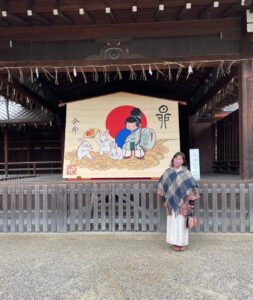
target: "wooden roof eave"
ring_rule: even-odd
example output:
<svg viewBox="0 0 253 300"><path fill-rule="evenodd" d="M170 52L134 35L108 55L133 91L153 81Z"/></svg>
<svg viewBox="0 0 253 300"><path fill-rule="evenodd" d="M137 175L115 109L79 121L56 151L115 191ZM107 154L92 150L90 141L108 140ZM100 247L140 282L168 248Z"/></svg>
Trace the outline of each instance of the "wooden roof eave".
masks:
<svg viewBox="0 0 253 300"><path fill-rule="evenodd" d="M38 120L34 119L34 120L29 119L27 120L18 119L4 120L0 120L0 125L10 125L14 126L19 125L35 125L33 124L42 125L49 124L55 119L51 118L50 119L42 120Z"/></svg>
<svg viewBox="0 0 253 300"><path fill-rule="evenodd" d="M225 19L216 19L188 20L176 21L155 22L132 23L120 24L114 25L116 24L84 25L45 26L34 26L26 27L14 26L0 29L0 40L6 40L25 41L29 40L38 41L52 41L75 40L91 40L103 38L106 36L108 38L121 38L129 37L140 38L149 37L153 38L162 37L191 36L198 35L207 35L220 34L220 32L234 32L238 34L242 33L241 18L227 18Z"/></svg>
<svg viewBox="0 0 253 300"><path fill-rule="evenodd" d="M3 82L10 85L14 88L16 92L22 94L30 99L32 99L38 104L57 115L59 115L59 113L56 108L49 104L50 103L45 103L44 99L39 95L28 87L21 83L16 79L15 78L11 78L11 82L9 82L7 76L1 75L0 73L0 83L1 81ZM7 95L3 95L6 97L6 96L9 97Z"/></svg>

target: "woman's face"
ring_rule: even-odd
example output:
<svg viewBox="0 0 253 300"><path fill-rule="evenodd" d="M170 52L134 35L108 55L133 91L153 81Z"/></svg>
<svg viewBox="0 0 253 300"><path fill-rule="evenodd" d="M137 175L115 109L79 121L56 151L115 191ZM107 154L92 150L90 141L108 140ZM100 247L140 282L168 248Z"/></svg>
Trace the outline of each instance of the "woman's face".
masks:
<svg viewBox="0 0 253 300"><path fill-rule="evenodd" d="M128 123L127 121L126 126L127 129L132 131L136 129L137 127L136 122L130 123Z"/></svg>
<svg viewBox="0 0 253 300"><path fill-rule="evenodd" d="M175 157L173 161L173 163L174 167L178 168L182 166L184 162L183 157L180 155L179 155Z"/></svg>

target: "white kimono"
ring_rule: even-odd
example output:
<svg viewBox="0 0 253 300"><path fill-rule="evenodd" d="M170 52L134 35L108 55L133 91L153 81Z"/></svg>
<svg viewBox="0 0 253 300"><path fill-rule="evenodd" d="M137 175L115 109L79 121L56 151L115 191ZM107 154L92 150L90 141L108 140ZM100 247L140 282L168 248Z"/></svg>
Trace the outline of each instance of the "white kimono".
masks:
<svg viewBox="0 0 253 300"><path fill-rule="evenodd" d="M182 246L187 246L189 243L189 230L186 226L186 218L183 216L179 214L176 217L174 212L172 209L172 215L167 215L167 225L166 242L173 245Z"/></svg>

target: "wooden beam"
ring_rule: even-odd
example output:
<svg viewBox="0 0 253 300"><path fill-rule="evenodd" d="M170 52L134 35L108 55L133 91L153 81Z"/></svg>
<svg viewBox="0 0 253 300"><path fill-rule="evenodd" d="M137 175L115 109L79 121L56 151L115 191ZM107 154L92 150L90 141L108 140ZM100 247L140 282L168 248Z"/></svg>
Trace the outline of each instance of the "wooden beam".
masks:
<svg viewBox="0 0 253 300"><path fill-rule="evenodd" d="M160 4L159 5L157 11L155 15L154 19L156 22L159 21L159 20L163 14L164 12L164 5ZM160 9L160 5L163 6L163 9Z"/></svg>
<svg viewBox="0 0 253 300"><path fill-rule="evenodd" d="M210 18L212 16L213 12L216 8L215 9L212 3L211 5L210 5L202 10L199 15L200 20L201 19Z"/></svg>
<svg viewBox="0 0 253 300"><path fill-rule="evenodd" d="M8 175L8 129L6 126L4 129L4 155L5 171L5 175Z"/></svg>
<svg viewBox="0 0 253 300"><path fill-rule="evenodd" d="M252 58L253 48L252 39L251 41L251 36L249 35L244 35L241 39L241 49L242 57L245 58Z"/></svg>
<svg viewBox="0 0 253 300"><path fill-rule="evenodd" d="M185 14L186 14L190 11L191 7L191 3L187 3L180 11L178 14L176 19L178 20L182 20ZM190 8L187 7L187 5L190 5Z"/></svg>
<svg viewBox="0 0 253 300"><path fill-rule="evenodd" d="M40 22L41 23L48 26L52 25L52 23L47 19L43 17L38 13L37 14L35 7L34 9L35 3L35 1L33 0L28 0L28 7L26 7L32 11L32 16L31 14L30 18L34 18Z"/></svg>
<svg viewBox="0 0 253 300"><path fill-rule="evenodd" d="M236 12L241 9L241 4L235 3L237 4L232 5L228 8L223 11L221 15L225 18L230 16L234 14Z"/></svg>
<svg viewBox="0 0 253 300"><path fill-rule="evenodd" d="M32 25L31 22L29 22L20 17L17 16L9 12L7 12L7 18L6 16L7 20L8 20L19 23L20 24L24 26L30 26Z"/></svg>
<svg viewBox="0 0 253 300"><path fill-rule="evenodd" d="M90 24L95 24L95 21L91 14L87 11L88 10L83 9L83 15L80 16L83 16L86 21Z"/></svg>
<svg viewBox="0 0 253 300"><path fill-rule="evenodd" d="M111 8L110 9L110 13L106 13L106 15L109 20L112 24L115 24L116 22L116 17ZM108 9L110 8L105 8Z"/></svg>
<svg viewBox="0 0 253 300"><path fill-rule="evenodd" d="M66 16L63 12L59 11L59 17L64 20L67 24L71 25L75 24L74 23L70 18Z"/></svg>
<svg viewBox="0 0 253 300"><path fill-rule="evenodd" d="M134 23L137 23L138 21L139 14L137 13L132 13L132 19Z"/></svg>
<svg viewBox="0 0 253 300"><path fill-rule="evenodd" d="M26 140L27 150L27 162L30 162L31 160L31 152L32 154L31 147L31 137L29 127L27 130Z"/></svg>
<svg viewBox="0 0 253 300"><path fill-rule="evenodd" d="M58 115L58 111L57 111L56 107L55 107L48 103L39 95L35 92L33 91L25 85L20 83L17 79L13 78L12 79L11 85L15 88L16 92L24 95L35 101L39 104L51 111ZM0 81L4 81L7 82L7 80L6 76L2 75L0 75Z"/></svg>
<svg viewBox="0 0 253 300"><path fill-rule="evenodd" d="M40 77L40 81L42 84L42 85L46 87L46 89L50 90L50 92L52 92L54 94L55 98L59 99L61 95L60 94L59 89L58 91L57 85L54 84L56 83L50 84L50 80L49 82L45 77L44 79L41 75Z"/></svg>
<svg viewBox="0 0 253 300"><path fill-rule="evenodd" d="M172 88L172 86L167 84L169 82L158 81L155 79L149 78L148 81L140 81L142 80L130 81L128 80L128 76L123 80L116 80L109 83L105 83L104 81L96 82L92 82L88 79L89 85L84 86L82 82L76 85L70 86L64 91L62 91L63 96L62 99L64 102L86 98L90 96L101 95L104 93L108 94L113 93L119 91L125 91L127 92L141 94L149 96L154 96L159 98L172 99L179 101L185 104L188 99L185 95L183 89L180 90Z"/></svg>
<svg viewBox="0 0 253 300"><path fill-rule="evenodd" d="M6 7L7 5L7 0L0 0L0 5L1 9L2 7Z"/></svg>
<svg viewBox="0 0 253 300"><path fill-rule="evenodd" d="M252 120L253 110L253 65L251 60L249 61L244 61L241 63L239 75L239 130L240 134L239 137L240 171L240 175L241 179L253 179L253 124Z"/></svg>
<svg viewBox="0 0 253 300"><path fill-rule="evenodd" d="M9 27L10 25L10 24L4 21L0 20L0 26L5 27Z"/></svg>
<svg viewBox="0 0 253 300"><path fill-rule="evenodd" d="M234 14L241 11L245 10L250 7L253 3L253 0L245 0L245 6L241 5L241 1L238 2L240 3L236 3L230 6L229 8L225 9L222 13L222 17L226 18L228 17L232 17L233 15Z"/></svg>
<svg viewBox="0 0 253 300"><path fill-rule="evenodd" d="M65 150L64 152L65 144L65 126L61 126L60 130L62 131L60 131L61 137L60 135L61 141L61 159L63 163L64 160L64 154ZM62 167L63 169L63 166Z"/></svg>
<svg viewBox="0 0 253 300"><path fill-rule="evenodd" d="M214 19L212 20L180 21L159 22L147 23L111 24L95 25L84 25L62 26L45 27L36 26L23 28L17 27L11 27L7 29L0 29L0 40L10 40L23 41L27 40L40 41L84 40L104 38L114 38L145 37L155 37L184 36L209 35L220 34L220 32L235 32L235 34L241 34L241 19Z"/></svg>
<svg viewBox="0 0 253 300"><path fill-rule="evenodd" d="M38 14L39 13L34 12L33 13L32 17L34 17L36 19L41 23L48 26L52 25L52 23L47 19Z"/></svg>
<svg viewBox="0 0 253 300"><path fill-rule="evenodd" d="M158 2L166 2L166 8L170 9L171 8L181 7L185 6L186 0L172 0L160 1L148 0L136 1L130 1L108 0L108 6L115 10L124 10L129 11L129 7L135 3L136 3L140 9L156 9ZM104 11L105 5L105 1L97 0L88 1L80 0L74 0L68 1L59 1L58 6L61 11L66 12L70 11L73 12L78 12L79 7L83 7L87 10L91 12L96 11ZM44 0L35 0L34 3L34 10L39 13L50 13L54 7L54 1ZM27 7L26 1L9 0L8 3L9 10L14 13L22 14ZM210 4L213 0L193 0L194 6L206 6ZM222 0L221 2L225 5L232 4L240 0ZM190 0L186 2L192 2Z"/></svg>
<svg viewBox="0 0 253 300"><path fill-rule="evenodd" d="M190 62L196 61L194 62L202 61L202 67L217 67L220 60L236 60L241 58L240 53L236 53L232 54L209 55L201 56L187 56L181 57L151 58L138 59L138 63L135 59L122 59L115 62L111 60L79 60L81 61L73 60L62 60L40 61L31 61L27 62L21 61L0 61L0 68L3 68L2 73L6 73L6 68L11 68L11 74L19 74L18 67L24 67L23 72L26 73L30 73L30 67L38 67L38 68L47 66L47 70L48 70L54 73L55 67L59 68L57 72L66 72L66 66L80 66L85 67L85 72L94 72L94 68L89 66L95 66L97 70L103 72L104 70L104 65L108 66L106 71L116 71L116 66L120 66L120 71L129 71L129 66L127 65L132 65L134 70L142 70L142 66L144 63L147 71L150 64L155 63L163 63L169 60L171 69L178 69L178 65L176 62L186 63L187 68ZM167 67L165 63L164 68L165 70ZM0 72L1 75L1 69Z"/></svg>
<svg viewBox="0 0 253 300"><path fill-rule="evenodd" d="M139 16L137 3L134 2L131 8L131 13L132 19L134 23L138 22L138 18ZM136 7L135 9L137 9L137 11L134 11L133 8Z"/></svg>
<svg viewBox="0 0 253 300"><path fill-rule="evenodd" d="M51 111L57 114L57 111L55 107L54 107L43 99L42 97L35 92L33 91L25 85L20 83L18 80L14 79L11 80L13 80L13 84L15 88L16 89L20 90L26 95L30 98L35 100L38 104L40 104Z"/></svg>
<svg viewBox="0 0 253 300"><path fill-rule="evenodd" d="M237 68L232 68L230 74L226 75L228 76L223 77L218 81L216 83L207 93L207 94L203 96L203 98L199 100L196 104L192 104L189 108L189 113L191 114L195 114L198 110L199 108L203 106L218 93L218 91L228 84L232 79L232 78L236 76L238 72Z"/></svg>
<svg viewBox="0 0 253 300"><path fill-rule="evenodd" d="M185 15L186 11L186 9L184 6L177 15L176 20L182 20L184 15Z"/></svg>

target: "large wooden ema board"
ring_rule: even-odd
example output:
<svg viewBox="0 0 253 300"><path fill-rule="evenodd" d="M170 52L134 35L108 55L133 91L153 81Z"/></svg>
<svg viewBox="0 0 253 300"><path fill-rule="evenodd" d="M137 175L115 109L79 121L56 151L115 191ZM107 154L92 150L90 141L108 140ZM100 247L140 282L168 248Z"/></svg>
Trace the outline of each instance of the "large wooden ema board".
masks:
<svg viewBox="0 0 253 300"><path fill-rule="evenodd" d="M68 103L67 108L63 177L67 179L118 178L159 178L165 169L169 167L172 156L180 149L178 107L178 103L173 101L138 95L121 92L104 96Z"/></svg>

